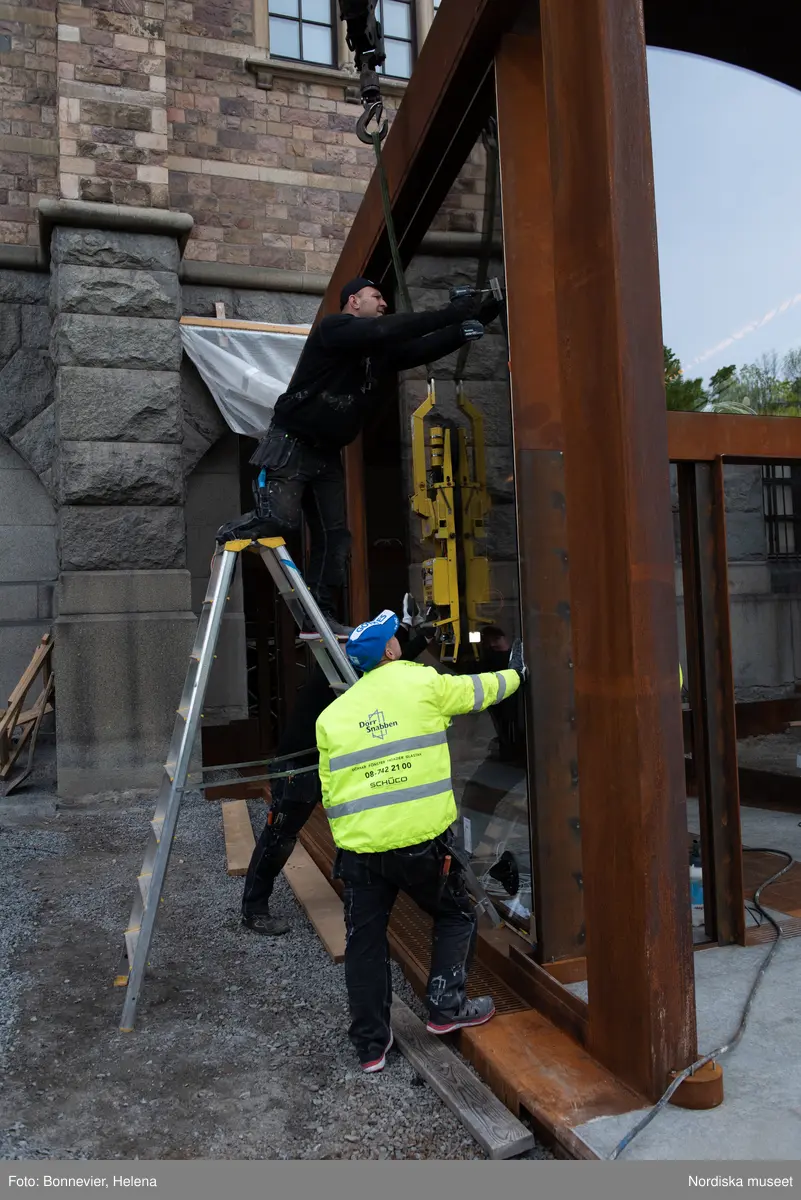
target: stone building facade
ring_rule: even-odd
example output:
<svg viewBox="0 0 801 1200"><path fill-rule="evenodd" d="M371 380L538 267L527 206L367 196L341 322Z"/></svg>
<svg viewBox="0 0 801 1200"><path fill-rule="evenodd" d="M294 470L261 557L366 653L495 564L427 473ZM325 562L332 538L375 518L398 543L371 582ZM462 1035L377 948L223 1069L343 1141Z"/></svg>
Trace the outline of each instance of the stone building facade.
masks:
<svg viewBox="0 0 801 1200"><path fill-rule="evenodd" d="M311 321L373 170L372 151L356 138L357 82L332 4L316 0L313 19L267 0L31 0L0 4L0 694L10 692L45 628L56 628L58 787L65 796L156 784L202 599L215 528L240 507L240 450L193 367L181 353L180 316L214 316L216 303L239 320ZM207 709L209 720L230 721L248 712L242 591L234 589ZM397 76L385 78L385 100L391 110L404 92L404 74L434 20L438 0L381 0ZM482 223L484 163L478 149L464 168L432 228L441 232L435 252L461 251ZM471 366L475 383L507 405L503 357L490 339ZM499 502L492 521L510 591L515 573L513 506ZM490 461L499 492L508 491L510 455L505 429L491 415ZM432 298L452 271L446 262L416 260L413 283ZM404 412L419 394L421 380L411 379L401 397ZM451 264L471 275L470 259Z"/></svg>
<svg viewBox="0 0 801 1200"><path fill-rule="evenodd" d="M178 0L33 0L28 4L0 3L0 692L10 692L45 628L56 628L58 782L62 795L157 783L206 577L215 528L240 507L240 450L193 367L181 354L180 315L213 316L219 302L230 317L295 322L311 321L372 171L372 152L354 135L359 109L356 76L334 11L313 30L297 14L298 55L270 55L271 32L285 50L288 17L270 11L269 0ZM242 592L234 589L207 715L222 722L247 713ZM419 48L435 15L435 0L385 0L393 53ZM467 232L477 229L479 168L474 164L456 187L440 226ZM397 105L406 80L386 75L386 107Z"/></svg>

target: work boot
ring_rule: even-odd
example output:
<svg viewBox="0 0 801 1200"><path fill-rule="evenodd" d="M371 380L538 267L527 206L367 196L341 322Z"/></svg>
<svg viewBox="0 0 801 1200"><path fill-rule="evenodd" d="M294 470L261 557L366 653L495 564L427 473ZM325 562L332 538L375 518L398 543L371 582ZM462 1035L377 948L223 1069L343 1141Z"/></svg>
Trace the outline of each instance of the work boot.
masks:
<svg viewBox="0 0 801 1200"><path fill-rule="evenodd" d="M446 1017L434 1011L430 1013L426 1028L430 1032L440 1036L457 1031L462 1028L477 1026L488 1022L496 1013L494 1002L490 996L485 996L465 1001L459 1015L451 1017Z"/></svg>
<svg viewBox="0 0 801 1200"><path fill-rule="evenodd" d="M377 1058L360 1064L364 1073L376 1073L383 1070L386 1062L386 1056L394 1042L394 1035L390 1029L389 1039L382 1054Z"/></svg>
<svg viewBox="0 0 801 1200"><path fill-rule="evenodd" d="M241 923L243 928L264 936L280 936L289 932L290 926L288 922L282 919L271 917L268 911L264 913L250 914L243 914Z"/></svg>
<svg viewBox="0 0 801 1200"><path fill-rule="evenodd" d="M260 516L258 512L252 511L220 526L216 534L215 539L218 545L224 545L227 541L277 536L275 532L275 523Z"/></svg>
<svg viewBox="0 0 801 1200"><path fill-rule="evenodd" d="M353 627L348 626L340 622L332 615L327 613L323 613L326 622L333 635L339 640L347 640L353 631ZM312 641L320 638L320 634L313 623L306 617L299 636L302 641Z"/></svg>

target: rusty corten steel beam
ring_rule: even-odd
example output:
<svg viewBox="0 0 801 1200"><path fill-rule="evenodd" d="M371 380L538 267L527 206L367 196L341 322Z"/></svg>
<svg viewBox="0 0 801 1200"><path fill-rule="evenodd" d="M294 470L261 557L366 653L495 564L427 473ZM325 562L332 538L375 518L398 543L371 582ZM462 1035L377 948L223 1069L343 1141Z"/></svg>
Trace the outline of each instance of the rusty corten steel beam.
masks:
<svg viewBox="0 0 801 1200"><path fill-rule="evenodd" d="M680 463L678 477L688 663L688 685L691 706L693 761L698 791L704 877L705 928L708 935L722 944L745 943L745 922L737 749L737 736L730 619L724 483L721 459L713 463Z"/></svg>
<svg viewBox="0 0 801 1200"><path fill-rule="evenodd" d="M720 457L739 462L758 462L764 459L788 460L801 457L801 417L766 417L669 411L668 416L668 452L670 460L675 462L712 461Z"/></svg>
<svg viewBox="0 0 801 1200"><path fill-rule="evenodd" d="M561 413L557 357L553 265L553 232L541 44L538 24L529 13L502 41L495 63L511 372L512 405L515 440L518 539L523 635L532 674L526 698L529 808L537 959L542 962L583 955L585 942L574 700L563 455L553 444L561 440Z"/></svg>
<svg viewBox="0 0 801 1200"><path fill-rule="evenodd" d="M570 554L588 970L590 1052L625 1081L656 1099L671 1075L694 1061L696 1038L681 717L677 676L678 650L653 177L642 8L638 0L584 0L579 9L560 0L540 0L554 214L554 267Z"/></svg>

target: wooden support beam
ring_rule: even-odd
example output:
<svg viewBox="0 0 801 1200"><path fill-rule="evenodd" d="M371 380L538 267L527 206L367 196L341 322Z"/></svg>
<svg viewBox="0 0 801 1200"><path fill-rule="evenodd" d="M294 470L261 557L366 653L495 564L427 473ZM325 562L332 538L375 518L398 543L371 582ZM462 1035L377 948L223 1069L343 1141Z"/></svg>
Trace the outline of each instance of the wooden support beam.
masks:
<svg viewBox="0 0 801 1200"><path fill-rule="evenodd" d="M693 760L698 789L704 881L705 924L707 935L721 944L746 944L737 752L737 738L729 600L724 481L721 459L712 463L679 463L678 480L688 664L688 685L691 709Z"/></svg>
<svg viewBox="0 0 801 1200"><path fill-rule="evenodd" d="M521 515L518 528L523 635L532 674L526 701L529 802L537 960L544 962L583 954L585 941L569 580L562 434L553 267L553 230L541 39L535 15L530 10L502 41L495 62L511 372L512 413L515 436L517 506Z"/></svg>
<svg viewBox="0 0 801 1200"><path fill-rule="evenodd" d="M589 993L588 1049L620 1077L653 1099L662 1093L672 1072L693 1062L696 1040L681 720L677 683L678 652L654 196L642 7L639 0L585 0L579 13L561 0L541 0L543 55L554 212L554 267L570 562Z"/></svg>

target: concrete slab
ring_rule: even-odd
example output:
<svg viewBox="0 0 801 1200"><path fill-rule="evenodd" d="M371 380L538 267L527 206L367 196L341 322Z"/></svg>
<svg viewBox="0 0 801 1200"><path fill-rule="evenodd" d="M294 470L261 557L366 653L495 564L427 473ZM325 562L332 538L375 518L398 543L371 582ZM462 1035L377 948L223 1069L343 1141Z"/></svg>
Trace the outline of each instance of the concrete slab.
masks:
<svg viewBox="0 0 801 1200"><path fill-rule="evenodd" d="M58 571L56 548L56 533L54 524L33 529L16 526L0 526L0 582L7 582L42 581L56 578ZM25 478L20 472L19 477Z"/></svg>
<svg viewBox="0 0 801 1200"><path fill-rule="evenodd" d="M722 1059L725 1101L719 1108L697 1113L668 1105L636 1139L623 1157L642 1160L801 1160L801 1023L797 1020L798 998L801 993L801 939L792 939L780 945L762 985L741 1044ZM765 946L729 947L703 951L695 956L699 1051L705 1053L730 1040L737 1028L750 987L769 948ZM598 1155L605 1157L642 1116L642 1111L618 1116L602 1117L577 1127L576 1132Z"/></svg>

